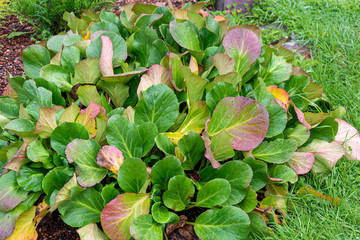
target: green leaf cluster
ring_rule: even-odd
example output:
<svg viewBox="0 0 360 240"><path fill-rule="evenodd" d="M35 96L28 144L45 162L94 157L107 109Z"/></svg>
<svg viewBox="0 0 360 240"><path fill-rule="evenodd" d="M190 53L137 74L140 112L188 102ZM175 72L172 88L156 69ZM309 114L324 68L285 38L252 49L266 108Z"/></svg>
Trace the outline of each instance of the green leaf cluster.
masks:
<svg viewBox="0 0 360 240"><path fill-rule="evenodd" d="M286 213L286 198L289 186L297 181L300 174L329 171L341 157L348 153L359 157L359 133L340 118L344 116L342 108L328 113L319 107L323 101L321 87L312 81L304 71L291 65L292 53L278 45L270 47L262 45L255 26L228 26L228 22L199 14L204 2L179 9L137 3L124 6L120 16L104 11L99 14L87 11L78 18L67 12L64 16L72 33L53 36L46 44L29 46L23 53L25 77L12 77L9 81L10 94L0 97L0 160L0 239L11 235L17 217L32 206L27 199L32 196L46 195L45 202L51 212L58 210L63 221L70 226L79 228L79 233L84 237L91 228L100 239L163 239L165 226L179 223L181 215L193 212L198 213L195 220L186 222L186 226L192 226L200 239L247 239L254 235L273 235L272 230L266 226L279 223L278 212ZM96 223L101 223L103 232L97 228ZM347 142L351 148L344 148Z"/></svg>

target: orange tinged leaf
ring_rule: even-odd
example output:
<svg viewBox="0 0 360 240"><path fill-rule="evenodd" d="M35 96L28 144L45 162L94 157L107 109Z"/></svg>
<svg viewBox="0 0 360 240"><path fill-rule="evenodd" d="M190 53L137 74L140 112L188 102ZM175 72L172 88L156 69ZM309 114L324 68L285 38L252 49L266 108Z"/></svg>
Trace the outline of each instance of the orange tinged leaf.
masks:
<svg viewBox="0 0 360 240"><path fill-rule="evenodd" d="M95 118L99 115L101 110L99 105L95 104L94 102L90 102L89 106L85 109L81 110L80 113L77 118L76 122L78 122L84 125L88 130L91 138L95 137L97 132L96 126L96 122Z"/></svg>
<svg viewBox="0 0 360 240"><path fill-rule="evenodd" d="M228 20L222 16L218 15L216 17L215 15L215 20L219 22Z"/></svg>
<svg viewBox="0 0 360 240"><path fill-rule="evenodd" d="M81 38L84 40L89 40L90 38L90 31L86 31L88 32Z"/></svg>
<svg viewBox="0 0 360 240"><path fill-rule="evenodd" d="M175 144L177 145L178 141L185 135L186 135L186 133L180 132L167 132L164 134L166 134L170 141L171 141Z"/></svg>
<svg viewBox="0 0 360 240"><path fill-rule="evenodd" d="M272 86L268 86L267 88L272 95L277 99L278 99L288 107L290 103L290 97L288 93L283 89L279 88L275 85L270 85Z"/></svg>
<svg viewBox="0 0 360 240"><path fill-rule="evenodd" d="M314 189L309 187L302 187L304 188L300 188L297 192L296 195L299 196L313 195L314 196L328 201L334 205L334 206L338 206L341 199L339 198L333 198L329 196L324 195L320 193Z"/></svg>

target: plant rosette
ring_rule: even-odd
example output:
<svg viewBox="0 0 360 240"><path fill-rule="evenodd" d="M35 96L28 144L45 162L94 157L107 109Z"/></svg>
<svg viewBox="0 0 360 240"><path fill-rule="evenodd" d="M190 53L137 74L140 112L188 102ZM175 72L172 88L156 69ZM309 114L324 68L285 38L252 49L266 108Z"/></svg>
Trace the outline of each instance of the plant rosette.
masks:
<svg viewBox="0 0 360 240"><path fill-rule="evenodd" d="M322 109L322 87L313 82L301 68L292 66L293 53L278 45L270 47L262 44L255 26L228 26L228 20L198 14L205 3L190 5L186 10L135 3L123 7L120 17L105 11L98 14L87 11L79 18L67 12L64 16L71 30L66 34L53 36L47 43L28 47L23 53L25 75L9 79L7 95L0 98L1 155L0 168L0 239L37 239L36 225L47 212L59 211L63 222L78 229L81 239L163 239L165 233L177 223L202 239L247 239L252 236L274 235L273 230L267 225L281 224L279 213L285 214L289 184L295 183L301 173L330 171L342 156L355 160L360 157L360 137L357 130L343 120L344 109ZM41 195L46 195L40 212L32 207ZM194 221L179 222L191 211L198 213ZM325 198L322 194L307 189L301 191Z"/></svg>

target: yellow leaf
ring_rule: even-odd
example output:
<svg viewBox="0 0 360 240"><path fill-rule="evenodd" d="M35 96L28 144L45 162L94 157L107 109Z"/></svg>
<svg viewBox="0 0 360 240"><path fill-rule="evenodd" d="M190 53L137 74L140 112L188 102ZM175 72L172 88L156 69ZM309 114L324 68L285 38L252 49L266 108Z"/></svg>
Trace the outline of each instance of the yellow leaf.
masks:
<svg viewBox="0 0 360 240"><path fill-rule="evenodd" d="M170 141L174 142L173 143L177 145L178 141L185 135L186 135L186 133L178 132L167 132L164 134L166 134Z"/></svg>
<svg viewBox="0 0 360 240"><path fill-rule="evenodd" d="M287 106L285 107L288 107L290 103L290 99L289 95L284 89L280 88L279 88L275 85L271 85L273 86L268 86L267 88L272 95L277 99L279 100Z"/></svg>
<svg viewBox="0 0 360 240"><path fill-rule="evenodd" d="M297 192L296 195L299 196L313 195L314 196L328 201L334 205L334 206L338 206L341 199L339 198L333 198L329 196L324 195L320 193L314 189L309 187L302 187L304 188L300 188Z"/></svg>
<svg viewBox="0 0 360 240"><path fill-rule="evenodd" d="M84 40L89 40L90 38L90 31L89 31L81 38Z"/></svg>
<svg viewBox="0 0 360 240"><path fill-rule="evenodd" d="M38 233L36 232L35 223L34 219L36 210L36 206L33 206L32 208L20 215L16 222L15 229L13 233L7 240L36 240L38 236Z"/></svg>

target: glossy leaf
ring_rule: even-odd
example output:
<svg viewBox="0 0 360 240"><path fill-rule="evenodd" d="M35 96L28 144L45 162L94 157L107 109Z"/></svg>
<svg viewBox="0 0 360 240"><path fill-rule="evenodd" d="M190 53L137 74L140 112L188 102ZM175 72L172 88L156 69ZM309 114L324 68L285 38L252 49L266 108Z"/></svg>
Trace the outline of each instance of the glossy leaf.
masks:
<svg viewBox="0 0 360 240"><path fill-rule="evenodd" d="M172 21L169 26L171 35L178 44L183 47L189 50L201 50L200 48L200 44L198 36L194 30L184 24L180 23L176 21Z"/></svg>
<svg viewBox="0 0 360 240"><path fill-rule="evenodd" d="M139 100L142 96L142 92L147 90L149 88L154 85L161 84L159 83L166 85L170 88L172 88L172 85L170 81L170 74L169 69L165 68L164 66L158 65L152 65L148 70L146 74L142 75L141 80L138 86L137 90L137 94L139 98Z"/></svg>
<svg viewBox="0 0 360 240"><path fill-rule="evenodd" d="M191 131L198 133L201 133L205 126L206 121L208 120L210 116L209 113L209 109L204 101L198 101L190 106L189 112L184 121L181 125L177 131L180 132L187 133Z"/></svg>
<svg viewBox="0 0 360 240"><path fill-rule="evenodd" d="M56 167L47 173L44 178L42 182L42 188L45 193L49 196L55 191L57 190L61 190L64 186L71 178L73 175L74 171L71 169L67 167Z"/></svg>
<svg viewBox="0 0 360 240"><path fill-rule="evenodd" d="M20 170L16 179L18 184L25 190L28 191L37 192L42 190L42 181L44 177L44 173L45 172L40 169L30 168L25 165L20 168Z"/></svg>
<svg viewBox="0 0 360 240"><path fill-rule="evenodd" d="M294 152L288 163L293 170L299 175L301 174L305 174L309 172L313 166L315 161L315 158L313 153L301 152Z"/></svg>
<svg viewBox="0 0 360 240"><path fill-rule="evenodd" d="M230 197L231 191L231 186L229 182L227 180L218 178L220 179L215 179L210 181L201 188L198 193L196 199L196 206L201 207L205 207L210 208L214 206L219 205L225 202Z"/></svg>
<svg viewBox="0 0 360 240"><path fill-rule="evenodd" d="M151 210L153 219L158 223L163 224L170 224L175 223L179 221L179 217L174 213L169 211L166 207L161 204L163 203L158 202L156 203L154 203Z"/></svg>
<svg viewBox="0 0 360 240"><path fill-rule="evenodd" d="M63 68L59 66L50 64L51 65L47 65L42 68L40 73L40 77L45 79L55 84L62 91L66 92L70 92L72 87L71 82L70 73L66 70Z"/></svg>
<svg viewBox="0 0 360 240"><path fill-rule="evenodd" d="M231 206L220 209L208 210L203 213L196 219L194 228L197 235L202 239L207 240L238 239L246 239L250 232L250 222L249 218L245 212L239 208Z"/></svg>
<svg viewBox="0 0 360 240"><path fill-rule="evenodd" d="M267 164L261 161L255 160L254 158L250 157L249 157L242 160L246 163L251 167L253 174L253 176L251 180L250 185L254 191L258 191L266 185L268 179L267 170Z"/></svg>
<svg viewBox="0 0 360 240"><path fill-rule="evenodd" d="M195 190L195 188L190 179L184 176L175 176L170 179L168 187L168 190L164 192L163 196L162 196L165 206L175 211L181 211L185 209L189 204L190 202L190 198L194 196Z"/></svg>
<svg viewBox="0 0 360 240"><path fill-rule="evenodd" d="M99 192L92 188L88 188L85 190L79 187L75 187L71 189L71 199L60 204L59 209L61 216L62 220L67 224L73 227L82 227L86 225L91 223L95 223L99 221L101 212L104 207L104 202Z"/></svg>
<svg viewBox="0 0 360 240"><path fill-rule="evenodd" d="M175 95L171 89L166 86L162 84L158 84L151 87L144 92L142 97L138 103L135 108L135 123L140 124L146 122L151 122L155 123L160 133L161 132L165 132L170 126L174 124L177 117L179 113L179 103Z"/></svg>
<svg viewBox="0 0 360 240"><path fill-rule="evenodd" d="M125 118L119 115L114 115L109 119L108 124L106 136L108 143L114 146L119 149L122 153L125 159L131 157L142 157L143 148L142 147L142 141L138 131L138 129L135 125Z"/></svg>
<svg viewBox="0 0 360 240"><path fill-rule="evenodd" d="M211 91L206 94L206 102L209 108L211 113L214 111L217 105L223 98L230 97L235 97L239 96L235 88L231 83L223 82L218 82Z"/></svg>
<svg viewBox="0 0 360 240"><path fill-rule="evenodd" d="M275 141L269 142L265 141L261 143L258 147L253 150L252 150L251 154L256 158L262 160L266 162L278 164L284 163L290 160L297 147L296 143L294 141L290 140L276 139Z"/></svg>
<svg viewBox="0 0 360 240"><path fill-rule="evenodd" d="M339 129L335 137L335 141L340 143L344 145L347 157L348 156L354 160L359 160L360 158L360 136L357 130L352 126L343 120L339 119L335 119L338 123L338 127Z"/></svg>
<svg viewBox="0 0 360 240"><path fill-rule="evenodd" d="M89 139L89 133L87 129L81 124L79 123L65 122L61 124L53 131L53 132L51 136L51 147L62 156L65 156L65 150L67 145L75 139L77 138L82 139Z"/></svg>
<svg viewBox="0 0 360 240"><path fill-rule="evenodd" d="M185 175L180 162L177 158L173 157L167 157L159 161L152 167L150 177L151 175L151 180L154 185L157 184L161 185L162 190L167 190L167 186L170 179L175 176L180 175Z"/></svg>
<svg viewBox="0 0 360 240"><path fill-rule="evenodd" d="M56 119L56 112L60 109L45 107L40 107L39 110L39 118L36 124L36 128L34 133L39 135L42 138L49 138L54 130L57 126Z"/></svg>
<svg viewBox="0 0 360 240"><path fill-rule="evenodd" d="M266 137L269 138L273 137L283 132L285 129L287 122L288 118L286 113L282 107L278 105L271 105L266 107L267 110L269 114L269 128Z"/></svg>
<svg viewBox="0 0 360 240"><path fill-rule="evenodd" d="M50 55L48 51L44 47L37 45L31 45L31 46L25 49L22 54L22 58L24 66L25 73L31 78L35 78L39 77L41 68L46 65L50 63Z"/></svg>
<svg viewBox="0 0 360 240"><path fill-rule="evenodd" d="M312 169L314 172L324 172L332 169L340 158L345 154L345 150L344 149L341 145L340 143L334 141L334 142L329 143L323 140L319 140L315 139L310 144L305 147L298 149L298 152L302 152L313 153L315 157L315 161L313 166Z"/></svg>
<svg viewBox="0 0 360 240"><path fill-rule="evenodd" d="M81 240L109 240L105 233L104 233L97 227L96 223L90 223L92 224L85 225L85 226L81 228L76 230L79 235Z"/></svg>
<svg viewBox="0 0 360 240"><path fill-rule="evenodd" d="M126 60L127 56L127 47L124 39L119 35L115 33L111 32L105 32L100 35L102 36L106 36L110 38L113 45L113 55L112 64L116 66L116 65L119 66L117 61L119 61L116 59L121 59ZM86 49L86 54L87 58L94 58L92 57L100 58L101 55L102 45L101 37L99 35Z"/></svg>
<svg viewBox="0 0 360 240"><path fill-rule="evenodd" d="M130 227L130 231L131 235L132 236L136 239L150 240L154 239L161 240L163 239L163 227L159 224L153 220L153 218L151 214L146 214L138 217L133 221Z"/></svg>
<svg viewBox="0 0 360 240"><path fill-rule="evenodd" d="M79 185L76 179L76 175L74 173L74 176L66 183L65 183L61 189L57 189L59 190L57 194L56 195L54 203L51 208L50 211L52 212L56 210L61 203L70 199L71 197L71 189L74 187L79 186Z"/></svg>
<svg viewBox="0 0 360 240"><path fill-rule="evenodd" d="M90 84L94 84L98 81L101 76L101 73L98 66L99 64L99 59L97 58L86 58L75 65L74 68L75 75L71 82L72 85L88 83Z"/></svg>
<svg viewBox="0 0 360 240"><path fill-rule="evenodd" d="M183 136L179 141L177 146L181 153L185 157L182 166L184 170L193 170L195 166L200 160L203 155L205 150L205 146L204 141L200 135L196 133L192 132L189 132L188 135Z"/></svg>
<svg viewBox="0 0 360 240"><path fill-rule="evenodd" d="M118 181L119 185L123 191L133 193L139 193L148 178L148 173L146 167L144 163L141 159L137 158L127 158L124 162L120 167L118 174Z"/></svg>

